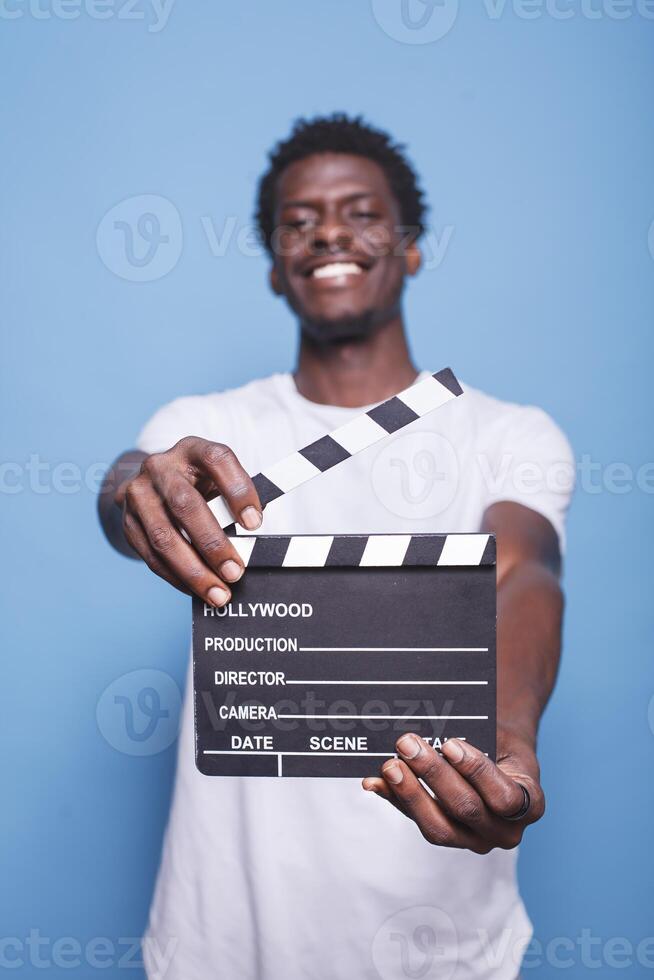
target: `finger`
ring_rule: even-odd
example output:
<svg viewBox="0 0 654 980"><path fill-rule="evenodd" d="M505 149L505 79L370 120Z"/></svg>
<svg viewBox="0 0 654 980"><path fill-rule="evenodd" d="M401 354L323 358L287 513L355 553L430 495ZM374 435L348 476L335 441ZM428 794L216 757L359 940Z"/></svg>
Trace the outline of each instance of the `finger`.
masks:
<svg viewBox="0 0 654 980"><path fill-rule="evenodd" d="M215 518L201 494L182 476L175 474L167 482L167 488L164 502L174 517L176 523L186 531L196 551L208 566L225 581L233 584L241 578L245 570L241 557Z"/></svg>
<svg viewBox="0 0 654 980"><path fill-rule="evenodd" d="M484 838L503 843L506 833L501 820L491 813L474 787L461 775L430 745L419 736L409 733L398 739L396 746L398 753L415 775L427 785L436 796L441 809L456 821L466 826Z"/></svg>
<svg viewBox="0 0 654 980"><path fill-rule="evenodd" d="M455 823L441 808L407 765L402 760L391 760L382 767L381 773L393 793L399 801L407 815L414 820L426 840L437 845L470 849L478 853L487 853L492 845L485 841L466 827Z"/></svg>
<svg viewBox="0 0 654 980"><path fill-rule="evenodd" d="M157 559L150 547L140 522L135 516L125 513L123 517L123 526L127 540L132 547L140 556L146 564L154 573L185 594L190 595L190 591Z"/></svg>
<svg viewBox="0 0 654 980"><path fill-rule="evenodd" d="M233 451L223 444L203 441L190 448L189 460L201 474L208 474L224 500L234 518L247 530L254 531L262 524L262 506L253 481L241 465Z"/></svg>
<svg viewBox="0 0 654 980"><path fill-rule="evenodd" d="M145 477L138 477L130 483L126 496L126 511L138 518L145 534L148 545L158 563L164 566L168 572L183 583L185 587L204 601L218 607L225 605L232 596L225 584L201 559L193 548L173 525L161 499Z"/></svg>
<svg viewBox="0 0 654 980"><path fill-rule="evenodd" d="M509 817L519 812L524 803L524 796L521 785L505 773L487 756L477 748L458 739L449 739L443 746L442 750L449 763L474 787L492 812L501 817Z"/></svg>
<svg viewBox="0 0 654 980"><path fill-rule="evenodd" d="M406 812L400 803L399 799L396 798L383 778L379 777L365 777L362 782L362 785L365 790L381 797L391 804L400 812L406 816Z"/></svg>

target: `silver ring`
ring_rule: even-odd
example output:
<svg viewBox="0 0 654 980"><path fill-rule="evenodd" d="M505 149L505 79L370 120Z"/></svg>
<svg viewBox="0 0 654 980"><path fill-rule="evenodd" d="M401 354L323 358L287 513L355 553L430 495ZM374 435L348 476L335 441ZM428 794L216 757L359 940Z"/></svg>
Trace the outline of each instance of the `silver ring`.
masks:
<svg viewBox="0 0 654 980"><path fill-rule="evenodd" d="M524 785L518 783L523 792L524 797L522 805L516 814L503 818L510 821L517 821L523 819L529 811L531 803L530 794Z"/></svg>

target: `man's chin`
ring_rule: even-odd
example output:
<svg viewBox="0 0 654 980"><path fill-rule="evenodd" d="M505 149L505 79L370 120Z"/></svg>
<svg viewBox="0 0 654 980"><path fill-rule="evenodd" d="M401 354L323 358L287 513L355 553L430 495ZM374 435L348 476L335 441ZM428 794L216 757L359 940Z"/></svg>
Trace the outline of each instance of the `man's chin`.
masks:
<svg viewBox="0 0 654 980"><path fill-rule="evenodd" d="M320 346L326 346L365 340L379 327L379 317L373 309L360 314L343 316L335 318L313 317L304 316L301 321L302 334L309 341Z"/></svg>

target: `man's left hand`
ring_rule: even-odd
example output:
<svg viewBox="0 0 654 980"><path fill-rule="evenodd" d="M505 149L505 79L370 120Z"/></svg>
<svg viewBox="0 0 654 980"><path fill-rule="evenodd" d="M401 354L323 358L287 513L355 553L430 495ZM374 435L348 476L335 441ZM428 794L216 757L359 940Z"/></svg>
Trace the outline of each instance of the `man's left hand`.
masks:
<svg viewBox="0 0 654 980"><path fill-rule="evenodd" d="M404 735L395 743L399 758L387 761L381 769L381 777L366 777L363 787L382 796L415 822L427 841L442 846L467 849L483 855L497 847L510 850L520 843L526 826L537 821L544 813L545 801L539 778L539 768L533 745L529 740L510 732L499 731L498 736L498 759L496 764L479 750L467 742L452 738L442 745L442 755L416 734Z"/></svg>

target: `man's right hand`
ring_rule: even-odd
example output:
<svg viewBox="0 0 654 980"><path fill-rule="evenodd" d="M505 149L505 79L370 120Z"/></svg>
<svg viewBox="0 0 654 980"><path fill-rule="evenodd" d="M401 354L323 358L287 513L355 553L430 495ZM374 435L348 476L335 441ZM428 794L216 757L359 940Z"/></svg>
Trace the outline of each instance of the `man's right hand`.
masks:
<svg viewBox="0 0 654 980"><path fill-rule="evenodd" d="M142 461L139 472L121 483L113 495L113 503L122 510L122 527L128 543L155 573L183 592L190 593L217 607L225 605L232 596L228 585L237 581L245 571L242 560L206 503L221 494L238 524L252 532L262 524L262 508L254 484L232 451L227 446L197 437L186 437L168 451L147 456Z"/></svg>

